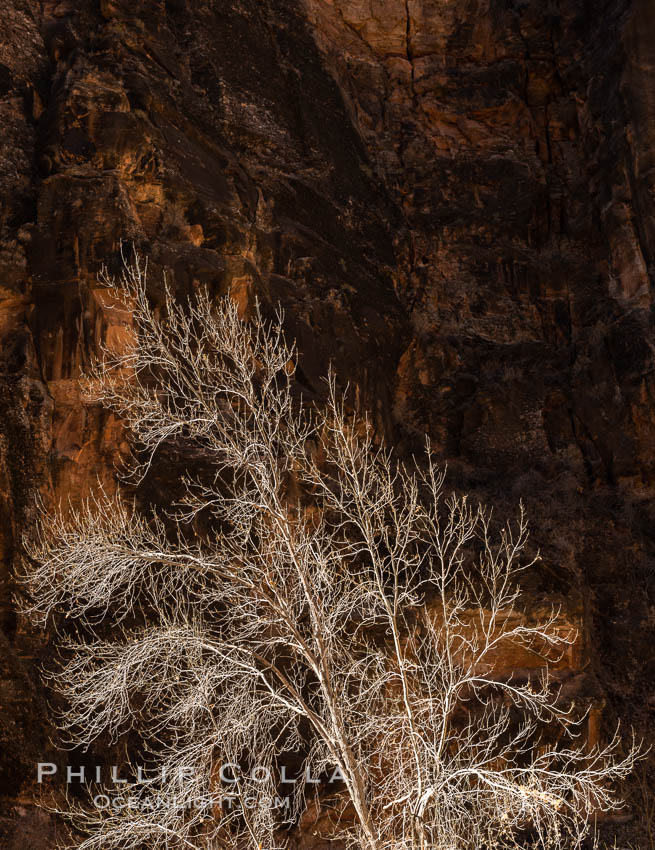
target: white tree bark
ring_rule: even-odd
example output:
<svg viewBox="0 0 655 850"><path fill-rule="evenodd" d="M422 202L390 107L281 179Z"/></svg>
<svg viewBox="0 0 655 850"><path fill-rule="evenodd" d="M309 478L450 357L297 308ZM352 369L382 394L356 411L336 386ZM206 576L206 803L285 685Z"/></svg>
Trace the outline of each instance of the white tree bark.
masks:
<svg viewBox="0 0 655 850"><path fill-rule="evenodd" d="M159 778L127 787L139 805L115 811L73 805L69 813L83 850L240 847L271 848L284 845L284 825L295 821L305 804L304 785L296 783L291 808L280 812L266 800L280 795L279 769L288 754L300 755L314 776L339 768L344 781L335 810L334 837L367 850L548 847L575 847L588 835L594 813L619 805L613 785L630 771L639 752L633 745L623 757L618 735L605 747L584 748L581 713L560 703L547 667L576 637L561 632L557 609L539 624L524 616L519 578L534 562L524 556L528 532L524 514L494 534L489 513L460 496L443 496L444 478L430 454L407 465L374 441L368 422L348 413L331 375L324 409L312 409L292 398L296 351L284 339L281 316L268 324L257 309L251 323L243 323L229 298L215 304L202 292L193 303L177 304L168 290L162 316L157 318L146 296L145 266L137 261L119 281L107 281L133 310L133 341L126 352L106 351L86 384L90 396L120 414L134 436L136 460L129 474L136 480L147 474L155 451L173 439L200 452L212 474L185 481L185 496L168 517L139 513L127 496L92 495L82 508L43 516L36 538L29 541L25 577L32 616L62 624L61 664L48 677L66 705L59 719L62 736L85 747L107 733L114 741L128 729L136 733ZM544 658L540 681L521 681L496 670L497 651L513 643L529 648ZM214 801L225 789L217 778L217 766L233 761L244 767L234 795L254 805L229 810ZM210 516L212 532L194 536L193 520ZM252 765L271 771L266 783L247 777ZM214 800L208 819L198 800Z"/></svg>

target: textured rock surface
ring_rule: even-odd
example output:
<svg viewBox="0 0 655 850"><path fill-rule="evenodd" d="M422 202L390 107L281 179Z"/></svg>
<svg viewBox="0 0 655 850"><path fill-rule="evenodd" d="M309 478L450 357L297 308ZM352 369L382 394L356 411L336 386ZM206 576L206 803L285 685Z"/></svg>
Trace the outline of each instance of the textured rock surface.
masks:
<svg viewBox="0 0 655 850"><path fill-rule="evenodd" d="M0 466L1 639L0 824L3 846L49 846L54 830L28 805L37 757L48 750L43 695L33 670L45 640L17 619L11 602L13 561L38 490L48 499L75 497L99 477L107 481L124 444L120 422L80 403L75 379L100 337L115 334L118 318L95 280L101 263L118 266L120 238L132 240L149 256L155 298L164 271L182 296L201 283L244 299L282 300L302 353L301 378L306 392L320 392L320 376L331 358L339 374L355 383L382 430L407 452L428 432L451 469L451 480L494 502L502 513L524 497L545 562L530 588L536 599L562 593L584 611L585 629L577 665L588 695L606 701L606 723L619 716L652 734L648 711L655 708L653 497L655 493L652 320L655 247L655 25L649 0L502 0L60 0L7 0L0 25Z"/></svg>

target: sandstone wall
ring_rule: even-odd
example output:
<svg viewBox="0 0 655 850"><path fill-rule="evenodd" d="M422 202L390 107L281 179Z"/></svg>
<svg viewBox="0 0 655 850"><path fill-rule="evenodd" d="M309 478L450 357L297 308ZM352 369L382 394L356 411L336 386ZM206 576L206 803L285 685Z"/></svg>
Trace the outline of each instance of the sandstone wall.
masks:
<svg viewBox="0 0 655 850"><path fill-rule="evenodd" d="M300 377L306 395L321 394L320 377L331 359L342 378L355 383L381 430L404 452L415 449L426 430L450 468L450 480L497 504L501 514L525 499L545 562L527 587L535 602L562 597L584 622L575 686L604 707L605 724L619 716L651 734L650 708L655 709L653 526L655 404L653 399L652 290L654 257L655 19L646 0L130 0L7 0L0 21L0 475L1 632L0 827L4 847L49 846L54 830L32 807L33 761L48 748L44 696L33 671L48 641L17 618L12 601L14 560L38 490L49 500L76 497L99 478L111 482L113 462L124 448L120 422L80 403L76 378L100 338L117 322L95 278L102 263L118 268L121 239L131 240L150 257L153 297L159 297L164 272L183 296L199 285L283 304L302 353Z"/></svg>

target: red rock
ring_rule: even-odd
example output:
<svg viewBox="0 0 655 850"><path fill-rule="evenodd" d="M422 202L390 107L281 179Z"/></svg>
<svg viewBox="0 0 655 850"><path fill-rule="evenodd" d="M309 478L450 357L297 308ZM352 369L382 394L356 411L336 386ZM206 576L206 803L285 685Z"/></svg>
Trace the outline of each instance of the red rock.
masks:
<svg viewBox="0 0 655 850"><path fill-rule="evenodd" d="M648 0L595 4L563 0L554 7L539 0L501 4L485 0L244 0L222 5L184 0L116 0L32 3L7 0L0 44L0 350L0 498L2 573L0 616L8 661L0 679L9 683L6 733L0 731L2 819L20 788L29 790L33 760L45 745L43 694L27 680L42 638L16 619L11 600L13 562L38 490L51 502L112 478L114 461L126 450L120 423L82 404L75 381L101 338L124 344L125 322L111 318L95 277L104 261L116 270L121 240L131 240L150 257L152 296L160 299L163 272L182 296L203 284L216 293L232 291L244 310L255 293L268 306L281 299L299 349L303 392L316 393L330 359L343 380L356 384L379 429L405 453L417 448L426 430L449 467L452 485L471 489L506 514L524 497L545 563L532 579L534 594L563 593L584 610L585 644L571 664L587 667L584 689L605 694L612 711L653 735L647 704L655 671L652 599L655 404L652 289L655 258L655 41ZM13 813L2 838L10 848L26 833Z"/></svg>

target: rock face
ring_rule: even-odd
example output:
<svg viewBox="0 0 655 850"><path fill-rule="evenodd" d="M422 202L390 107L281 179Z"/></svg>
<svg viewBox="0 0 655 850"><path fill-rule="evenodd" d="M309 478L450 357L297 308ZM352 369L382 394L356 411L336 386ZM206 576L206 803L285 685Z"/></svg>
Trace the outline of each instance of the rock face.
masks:
<svg viewBox="0 0 655 850"><path fill-rule="evenodd" d="M2 555L0 703L5 723L0 728L0 833L5 847L50 846L55 830L30 806L35 764L48 751L43 692L33 670L46 640L17 618L12 602L13 570L22 532L30 525L36 491L50 501L77 496L100 479L110 483L113 462L125 447L120 422L81 403L76 378L99 341L116 333L120 318L95 278L102 264L118 268L121 238L148 254L155 299L165 273L182 297L201 284L249 303L256 294L266 305L281 301L302 354L300 376L305 394L319 393L328 361L356 387L378 426L403 452L415 449L426 431L450 468L450 480L497 505L501 515L524 498L545 563L529 588L537 600L557 593L585 612L578 666L608 725L618 716L652 736L649 708L655 708L653 527L655 408L652 330L655 247L655 22L648 0L501 0L43 0L7 0L0 25L0 198L0 550Z"/></svg>

